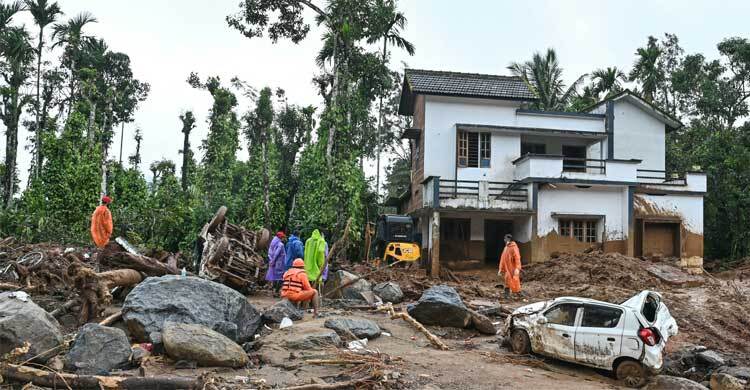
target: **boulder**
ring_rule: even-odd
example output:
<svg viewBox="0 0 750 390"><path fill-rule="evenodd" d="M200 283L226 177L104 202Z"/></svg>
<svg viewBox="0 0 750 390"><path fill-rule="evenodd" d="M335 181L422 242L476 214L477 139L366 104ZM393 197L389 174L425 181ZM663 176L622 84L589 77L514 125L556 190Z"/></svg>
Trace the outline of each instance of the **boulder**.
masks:
<svg viewBox="0 0 750 390"><path fill-rule="evenodd" d="M195 277L184 277L173 275L158 277L150 277L139 284L127 295L122 308L123 318L132 336L139 341L148 341L149 334L153 332L161 332L165 322L170 322L203 325L224 335L237 342L249 341L262 324L262 317L253 305L249 303L244 295L224 285Z"/></svg>
<svg viewBox="0 0 750 390"><path fill-rule="evenodd" d="M696 363L704 365L710 368L718 367L724 365L725 361L717 352L710 350L705 350L695 354L696 359Z"/></svg>
<svg viewBox="0 0 750 390"><path fill-rule="evenodd" d="M18 299L13 292L0 293L0 355L7 353L18 347L23 346L26 341L31 345L29 351L20 358L26 360L40 354L35 360L43 363L60 351L55 349L63 345L63 336L60 330L60 326L55 318L33 302L30 298Z"/></svg>
<svg viewBox="0 0 750 390"><path fill-rule="evenodd" d="M486 316L482 314L472 310L468 310L471 315L471 322L474 328L478 330L480 333L492 335L496 334L497 330L491 320Z"/></svg>
<svg viewBox="0 0 750 390"><path fill-rule="evenodd" d="M304 315L304 311L297 308L293 303L286 299L283 299L265 310L262 315L263 316L263 320L269 323L280 323L284 317L289 317L291 320L296 321L302 320Z"/></svg>
<svg viewBox="0 0 750 390"><path fill-rule="evenodd" d="M366 338L371 339L377 338L381 334L381 330L377 324L370 320L358 318L352 318L341 317L335 318L327 319L324 324L325 327L333 330L340 336L346 338L351 336L348 335L353 334L358 339Z"/></svg>
<svg viewBox="0 0 750 390"><path fill-rule="evenodd" d="M737 366L733 367L724 366L719 368L714 372L720 373L724 373L729 375L746 381L750 381L750 367L741 366Z"/></svg>
<svg viewBox="0 0 750 390"><path fill-rule="evenodd" d="M337 346L341 345L341 340L335 331L321 331L319 332L298 334L296 335L292 335L284 341L284 345L287 349L296 350L306 350L317 349L323 347Z"/></svg>
<svg viewBox="0 0 750 390"><path fill-rule="evenodd" d="M111 370L126 367L129 363L131 348L128 337L122 329L104 326L94 323L90 323L83 326L78 332L70 350L65 357L65 368L69 371L79 374L96 375L108 375Z"/></svg>
<svg viewBox="0 0 750 390"><path fill-rule="evenodd" d="M710 380L710 390L740 390L745 389L748 382L725 373L712 373Z"/></svg>
<svg viewBox="0 0 750 390"><path fill-rule="evenodd" d="M362 300L368 301L369 296L366 293L372 291L371 283L365 279L360 279L355 282L337 291L332 298ZM339 286L349 283L358 278L358 276L349 272L343 270L339 270L332 274L330 279L326 284L325 292L331 291Z"/></svg>
<svg viewBox="0 0 750 390"><path fill-rule="evenodd" d="M398 284L394 282L385 282L377 284L373 288L373 292L385 302L398 303L402 302L404 298L404 295Z"/></svg>
<svg viewBox="0 0 750 390"><path fill-rule="evenodd" d="M445 285L438 285L425 290L423 294L415 304L411 304L407 306L408 314L421 323L427 325L436 325L463 328L467 327L471 320L471 315L467 310L456 290L449 286Z"/></svg>
<svg viewBox="0 0 750 390"><path fill-rule="evenodd" d="M164 326L162 334L164 345L167 355L174 359L194 362L201 366L239 367L245 366L248 362L248 358L242 347L227 337L200 324L186 324L167 322Z"/></svg>
<svg viewBox="0 0 750 390"><path fill-rule="evenodd" d="M684 378L665 375L658 375L651 380L644 388L644 390L708 390L708 388L697 382Z"/></svg>

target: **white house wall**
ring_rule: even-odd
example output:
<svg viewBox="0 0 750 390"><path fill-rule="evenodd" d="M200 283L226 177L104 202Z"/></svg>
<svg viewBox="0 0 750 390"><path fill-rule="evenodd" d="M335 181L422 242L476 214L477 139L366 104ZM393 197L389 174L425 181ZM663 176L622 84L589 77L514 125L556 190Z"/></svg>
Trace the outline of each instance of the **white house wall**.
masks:
<svg viewBox="0 0 750 390"><path fill-rule="evenodd" d="M639 169L660 170L665 170L665 124L624 99L614 103L614 158L621 159L642 159Z"/></svg>
<svg viewBox="0 0 750 390"><path fill-rule="evenodd" d="M700 195L658 195L636 194L635 206L637 213L643 216L672 216L679 217L684 227L693 234L703 235L703 197Z"/></svg>
<svg viewBox="0 0 750 390"><path fill-rule="evenodd" d="M607 240L623 240L628 238L628 200L627 187L569 188L551 188L547 187L540 190L538 194L537 229L537 235L542 237L558 230L558 220L552 216L553 213L564 214L605 215L604 224L599 224L598 240L602 238L602 232Z"/></svg>
<svg viewBox="0 0 750 390"><path fill-rule="evenodd" d="M516 117L516 122L515 126L522 127L550 129L595 132L602 133L605 131L604 122L604 118L573 116L553 115L537 113L531 113L519 112Z"/></svg>

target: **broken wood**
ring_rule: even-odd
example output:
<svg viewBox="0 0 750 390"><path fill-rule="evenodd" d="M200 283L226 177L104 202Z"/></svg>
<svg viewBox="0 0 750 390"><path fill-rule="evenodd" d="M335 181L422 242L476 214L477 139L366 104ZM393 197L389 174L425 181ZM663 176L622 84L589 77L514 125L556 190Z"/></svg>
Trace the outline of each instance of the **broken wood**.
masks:
<svg viewBox="0 0 750 390"><path fill-rule="evenodd" d="M373 375L369 377L360 379L355 379L347 381L334 383L330 384L312 384L296 386L288 387L284 388L284 390L330 390L339 389L358 388L359 386L376 379Z"/></svg>
<svg viewBox="0 0 750 390"><path fill-rule="evenodd" d="M49 313L54 317L58 317L61 315L65 314L66 311L76 305L78 303L78 299L74 298L66 302L51 312Z"/></svg>
<svg viewBox="0 0 750 390"><path fill-rule="evenodd" d="M1 283L0 281L0 290L19 290L23 288L22 286L16 284L8 283Z"/></svg>
<svg viewBox="0 0 750 390"><path fill-rule="evenodd" d="M99 256L101 262L117 268L127 268L142 272L150 276L162 276L172 274L179 274L180 270L175 266L163 263L155 259L141 255L137 255L126 252L118 252L104 251Z"/></svg>
<svg viewBox="0 0 750 390"><path fill-rule="evenodd" d="M304 362L308 364L321 365L358 365L368 363L362 360L340 359L311 359Z"/></svg>
<svg viewBox="0 0 750 390"><path fill-rule="evenodd" d="M87 389L122 390L157 388L161 390L180 389L201 389L203 384L201 379L172 376L137 377L81 375L47 371L31 367L6 363L0 363L0 376L7 381L15 381L21 383L31 383L37 386L56 388Z"/></svg>
<svg viewBox="0 0 750 390"><path fill-rule="evenodd" d="M101 321L100 320L99 325L105 326L109 326L116 322L122 318L122 311L117 311L117 312L105 318Z"/></svg>
<svg viewBox="0 0 750 390"><path fill-rule="evenodd" d="M438 337L434 335L421 324L407 313L405 312L396 313L391 303L387 304L379 307L377 310L387 312L389 313L391 319L401 318L426 336L431 343L439 349L448 351L449 347L441 341Z"/></svg>
<svg viewBox="0 0 750 390"><path fill-rule="evenodd" d="M137 284L142 281L142 275L138 271L131 269L123 269L97 273L82 263L73 263L68 267L67 272L81 299L81 310L79 316L79 324L87 323L99 316L102 308L111 303L112 299L110 292L114 287L125 287Z"/></svg>

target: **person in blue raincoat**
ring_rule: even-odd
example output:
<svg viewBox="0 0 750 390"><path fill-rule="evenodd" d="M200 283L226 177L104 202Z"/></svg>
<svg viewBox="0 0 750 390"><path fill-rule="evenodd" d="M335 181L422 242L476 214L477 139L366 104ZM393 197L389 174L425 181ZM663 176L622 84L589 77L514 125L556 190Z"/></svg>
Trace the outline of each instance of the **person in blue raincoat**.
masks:
<svg viewBox="0 0 750 390"><path fill-rule="evenodd" d="M289 238L286 245L286 249L285 270L289 270L292 266L294 260L298 258L304 258L304 245L300 238L300 234L298 230L295 230Z"/></svg>
<svg viewBox="0 0 750 390"><path fill-rule="evenodd" d="M286 254L284 243L285 235L283 231L279 231L270 243L268 251L268 270L265 279L268 281L272 282L273 286L274 294L278 294L282 284L283 279L283 275L286 270L285 264Z"/></svg>

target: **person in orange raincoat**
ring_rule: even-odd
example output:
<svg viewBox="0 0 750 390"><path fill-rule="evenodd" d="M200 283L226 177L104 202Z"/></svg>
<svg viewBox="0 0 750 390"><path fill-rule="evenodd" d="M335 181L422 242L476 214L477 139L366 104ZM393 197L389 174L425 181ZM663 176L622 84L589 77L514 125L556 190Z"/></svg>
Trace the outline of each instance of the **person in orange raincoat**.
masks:
<svg viewBox="0 0 750 390"><path fill-rule="evenodd" d="M91 232L92 238L98 248L103 248L108 243L113 230L113 224L112 215L108 207L112 200L107 195L101 198L102 204L97 207L94 212L91 219Z"/></svg>
<svg viewBox="0 0 750 390"><path fill-rule="evenodd" d="M506 244L500 258L498 276L504 275L504 282L505 286L504 291L504 295L506 299L509 297L509 290L515 294L520 293L521 289L520 273L521 269L521 256L517 244L512 240L512 235L508 234L503 238Z"/></svg>
<svg viewBox="0 0 750 390"><path fill-rule="evenodd" d="M281 297L285 298L292 302L312 302L314 315L317 318L319 303L319 296L318 291L311 286L306 272L304 260L298 258L294 260L291 268L284 273L283 278L283 283L281 291Z"/></svg>

